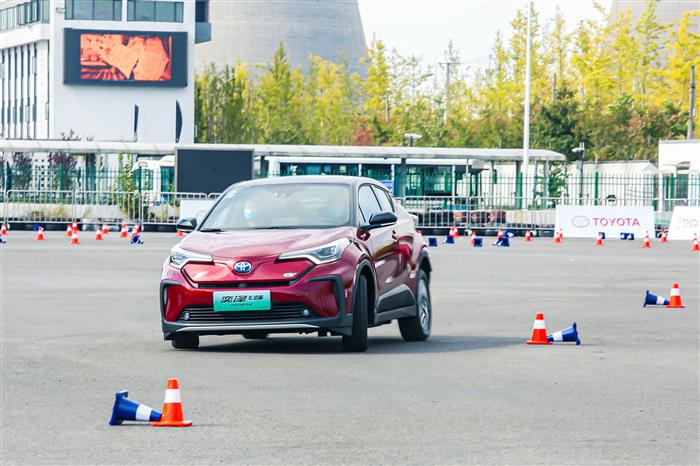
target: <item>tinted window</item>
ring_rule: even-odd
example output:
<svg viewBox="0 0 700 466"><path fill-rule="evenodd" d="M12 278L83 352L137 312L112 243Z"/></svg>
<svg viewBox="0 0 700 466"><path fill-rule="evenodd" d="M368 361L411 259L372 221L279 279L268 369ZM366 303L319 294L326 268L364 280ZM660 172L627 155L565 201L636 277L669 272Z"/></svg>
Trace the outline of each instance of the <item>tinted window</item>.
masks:
<svg viewBox="0 0 700 466"><path fill-rule="evenodd" d="M394 212L393 204L385 191L377 187L373 187L375 194L379 201L382 212Z"/></svg>
<svg viewBox="0 0 700 466"><path fill-rule="evenodd" d="M369 222L371 217L374 213L381 212L382 210L370 186L368 185L363 185L359 190L359 197L358 202L361 213L364 218L365 222Z"/></svg>

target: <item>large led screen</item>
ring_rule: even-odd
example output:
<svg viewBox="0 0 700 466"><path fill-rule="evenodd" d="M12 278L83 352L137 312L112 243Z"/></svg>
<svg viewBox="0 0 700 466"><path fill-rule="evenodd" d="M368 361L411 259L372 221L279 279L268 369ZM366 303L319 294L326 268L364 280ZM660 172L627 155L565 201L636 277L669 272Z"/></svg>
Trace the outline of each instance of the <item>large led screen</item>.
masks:
<svg viewBox="0 0 700 466"><path fill-rule="evenodd" d="M138 85L187 86L186 59L186 33L160 32L95 31L66 29L65 42L65 64L64 83L69 84L83 83L92 84L127 84Z"/></svg>

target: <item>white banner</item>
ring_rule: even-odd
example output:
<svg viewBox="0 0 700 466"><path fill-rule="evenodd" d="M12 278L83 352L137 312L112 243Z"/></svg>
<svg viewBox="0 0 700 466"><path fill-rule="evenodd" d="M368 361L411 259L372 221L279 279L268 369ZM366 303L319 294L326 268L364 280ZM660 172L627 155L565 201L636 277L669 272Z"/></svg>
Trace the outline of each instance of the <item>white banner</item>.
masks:
<svg viewBox="0 0 700 466"><path fill-rule="evenodd" d="M700 207L675 206L674 209L668 233L668 240L692 240L694 235L696 234L700 237Z"/></svg>
<svg viewBox="0 0 700 466"><path fill-rule="evenodd" d="M634 234L636 239L642 237L647 231L652 238L654 234L654 214L651 206L637 207L605 206L556 206L556 231L562 230L564 237L595 238L599 232L604 232L608 239L618 239L621 232Z"/></svg>

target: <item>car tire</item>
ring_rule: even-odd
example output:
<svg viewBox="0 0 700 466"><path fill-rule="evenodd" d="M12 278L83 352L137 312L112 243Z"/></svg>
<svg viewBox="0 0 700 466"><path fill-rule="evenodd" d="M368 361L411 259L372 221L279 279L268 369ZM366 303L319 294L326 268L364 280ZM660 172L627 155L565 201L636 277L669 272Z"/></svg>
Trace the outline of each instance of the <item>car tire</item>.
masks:
<svg viewBox="0 0 700 466"><path fill-rule="evenodd" d="M344 351L353 352L365 352L368 347L368 337L367 333L368 327L368 300L367 279L363 274L358 277L354 295L354 303L352 315L352 334L348 336L343 334L342 343Z"/></svg>
<svg viewBox="0 0 700 466"><path fill-rule="evenodd" d="M199 336L190 334L185 334L174 337L171 341L172 347L176 349L196 349L199 345Z"/></svg>
<svg viewBox="0 0 700 466"><path fill-rule="evenodd" d="M432 310L429 287L429 280L427 275L423 270L419 270L417 278L416 293L417 315L412 317L398 318L399 328L402 336L405 341L425 341L430 335L432 320Z"/></svg>
<svg viewBox="0 0 700 466"><path fill-rule="evenodd" d="M242 337L245 339L252 340L266 339L267 338L269 334L268 332L260 331L252 331L250 332L242 333Z"/></svg>

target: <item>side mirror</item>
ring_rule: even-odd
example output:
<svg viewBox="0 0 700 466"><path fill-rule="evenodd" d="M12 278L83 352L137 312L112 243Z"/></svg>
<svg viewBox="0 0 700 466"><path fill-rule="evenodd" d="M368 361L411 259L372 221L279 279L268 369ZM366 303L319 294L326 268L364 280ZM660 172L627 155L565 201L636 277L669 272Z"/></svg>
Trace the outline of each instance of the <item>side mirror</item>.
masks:
<svg viewBox="0 0 700 466"><path fill-rule="evenodd" d="M385 226L392 225L396 223L398 219L395 213L391 212L379 212L372 215L367 226L364 227L365 230L369 230L374 229Z"/></svg>
<svg viewBox="0 0 700 466"><path fill-rule="evenodd" d="M179 231L189 232L194 230L197 225L197 220L194 218L183 218L178 221L175 228Z"/></svg>

